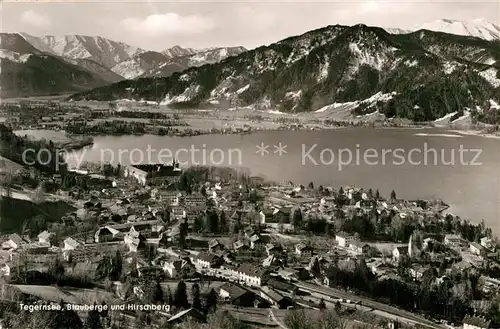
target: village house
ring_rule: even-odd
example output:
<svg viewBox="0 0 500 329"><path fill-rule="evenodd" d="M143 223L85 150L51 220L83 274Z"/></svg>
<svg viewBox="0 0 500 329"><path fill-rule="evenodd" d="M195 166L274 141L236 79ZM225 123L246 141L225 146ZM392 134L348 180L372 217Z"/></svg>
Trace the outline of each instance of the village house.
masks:
<svg viewBox="0 0 500 329"><path fill-rule="evenodd" d="M7 250L16 250L21 248L27 244L29 243L22 238L17 234L15 233L10 235L9 236L8 240L3 243L2 245L2 249Z"/></svg>
<svg viewBox="0 0 500 329"><path fill-rule="evenodd" d="M176 206L178 207L172 207L170 217L171 215L171 219L176 220L181 220L185 218L186 218L186 211L184 207Z"/></svg>
<svg viewBox="0 0 500 329"><path fill-rule="evenodd" d="M121 232L114 228L107 226L104 227L101 227L97 230L95 234L94 239L96 243L108 242L113 241L119 238Z"/></svg>
<svg viewBox="0 0 500 329"><path fill-rule="evenodd" d="M470 252L478 256L479 256L483 257L486 252L485 248L481 245L475 242L471 242L469 248Z"/></svg>
<svg viewBox="0 0 500 329"><path fill-rule="evenodd" d="M298 281L299 279L298 275L296 270L288 268L283 268L285 269L280 269L277 274L280 277L288 281Z"/></svg>
<svg viewBox="0 0 500 329"><path fill-rule="evenodd" d="M69 251L77 249L80 245L81 247L81 243L70 237L69 237L63 241L64 245L63 250L65 251Z"/></svg>
<svg viewBox="0 0 500 329"><path fill-rule="evenodd" d="M182 171L179 166L179 163L174 159L171 165L165 164L148 164L128 166L124 166L124 177L132 179L144 186L150 184L161 184L161 183L178 181Z"/></svg>
<svg viewBox="0 0 500 329"><path fill-rule="evenodd" d="M191 207L195 207L206 206L207 202L207 198L201 194L191 194L193 195L188 195L184 197L183 203L187 208Z"/></svg>
<svg viewBox="0 0 500 329"><path fill-rule="evenodd" d="M24 246L23 250L27 253L32 254L41 254L48 253L51 245L47 242L34 242L28 244Z"/></svg>
<svg viewBox="0 0 500 329"><path fill-rule="evenodd" d="M191 257L191 260L194 265L198 268L210 269L215 267L220 264L220 259L216 255L207 253L205 252L200 252L197 256Z"/></svg>
<svg viewBox="0 0 500 329"><path fill-rule="evenodd" d="M266 285L271 288L277 290L278 292L282 292L288 294L293 294L298 292L299 288L298 288L294 285L290 283L285 282L281 280L275 279L269 279Z"/></svg>
<svg viewBox="0 0 500 329"><path fill-rule="evenodd" d="M393 257L393 261L398 262L400 261L403 256L407 256L408 254L408 246L403 246L401 247L397 247L393 249L393 254L392 252Z"/></svg>
<svg viewBox="0 0 500 329"><path fill-rule="evenodd" d="M184 276L189 277L193 276L196 272L196 268L189 260L181 259L172 259L164 262L162 267L165 273L171 278L178 278Z"/></svg>
<svg viewBox="0 0 500 329"><path fill-rule="evenodd" d="M260 268L248 263L247 263L239 265L236 270L238 273L239 277L239 281L242 282L247 285L252 286L261 286L261 282L263 274L263 270Z"/></svg>
<svg viewBox="0 0 500 329"><path fill-rule="evenodd" d="M311 257L312 255L312 251L313 251L311 247L306 245L302 243L300 243L295 246L295 254L301 257Z"/></svg>
<svg viewBox="0 0 500 329"><path fill-rule="evenodd" d="M489 250L493 250L494 248L494 244L492 239L488 237L484 237L480 239L480 244L485 248Z"/></svg>
<svg viewBox="0 0 500 329"><path fill-rule="evenodd" d="M429 267L426 267L419 264L414 264L409 270L410 274L414 280L419 281L420 281L427 270L429 270Z"/></svg>
<svg viewBox="0 0 500 329"><path fill-rule="evenodd" d="M222 244L221 245L217 239L211 239L208 244L210 254L211 253L216 253L222 251L223 251L224 247Z"/></svg>
<svg viewBox="0 0 500 329"><path fill-rule="evenodd" d="M481 317L471 316L468 315L464 318L463 323L463 329L487 329L490 327L491 321Z"/></svg>
<svg viewBox="0 0 500 329"><path fill-rule="evenodd" d="M283 265L283 261L281 259L274 255L271 255L267 257L262 261L262 266L265 267L276 266L280 267Z"/></svg>
<svg viewBox="0 0 500 329"><path fill-rule="evenodd" d="M283 250L281 246L279 245L275 245L271 243L267 243L265 247L267 255L269 256L272 255L276 256L281 254Z"/></svg>
<svg viewBox="0 0 500 329"><path fill-rule="evenodd" d="M338 245L343 248L348 247L350 243L354 241L354 237L351 236L344 232L341 232L336 234L335 239L336 240Z"/></svg>
<svg viewBox="0 0 500 329"><path fill-rule="evenodd" d="M293 306L294 304L293 300L291 298L284 296L275 290L269 287L262 287L261 290L261 297L269 301L273 307L281 309L286 309L290 306Z"/></svg>
<svg viewBox="0 0 500 329"><path fill-rule="evenodd" d="M349 249L357 255L366 255L370 253L371 248L369 244L358 241L354 241L349 244Z"/></svg>
<svg viewBox="0 0 500 329"><path fill-rule="evenodd" d="M6 262L0 265L0 277L4 276L9 277L13 276L17 273L17 269L18 267L12 262Z"/></svg>
<svg viewBox="0 0 500 329"><path fill-rule="evenodd" d="M46 230L37 235L38 238L38 241L41 243L49 243L50 245L50 241L53 235L53 233L49 232Z"/></svg>
<svg viewBox="0 0 500 329"><path fill-rule="evenodd" d="M249 251L250 249L250 247L240 240L239 240L235 242L234 241L233 248L237 253L245 253Z"/></svg>
<svg viewBox="0 0 500 329"><path fill-rule="evenodd" d="M259 236L260 235L255 234L250 237L250 248L254 250L264 250L264 248L265 248L263 239Z"/></svg>
<svg viewBox="0 0 500 329"><path fill-rule="evenodd" d="M244 230L244 234L246 238L250 239L254 234L255 236L255 232L252 226L247 226Z"/></svg>
<svg viewBox="0 0 500 329"><path fill-rule="evenodd" d="M219 296L225 301L237 306L242 307L253 307L255 302L255 295L253 292L249 291L238 285L233 283L224 283L219 289Z"/></svg>
<svg viewBox="0 0 500 329"><path fill-rule="evenodd" d="M448 234L450 235L445 235L444 239L444 243L449 246L452 247L462 247L464 243L463 239L459 236L458 235L454 235Z"/></svg>

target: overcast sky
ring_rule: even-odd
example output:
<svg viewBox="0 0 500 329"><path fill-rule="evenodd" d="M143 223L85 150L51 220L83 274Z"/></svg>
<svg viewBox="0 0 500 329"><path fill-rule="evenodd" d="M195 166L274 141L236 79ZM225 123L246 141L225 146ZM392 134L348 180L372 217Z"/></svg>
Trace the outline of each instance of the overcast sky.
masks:
<svg viewBox="0 0 500 329"><path fill-rule="evenodd" d="M8 32L24 32L35 35L64 35L69 34L98 35L147 49L160 50L176 45L187 47L235 46L240 45L250 48L267 44L323 26L337 24L351 25L359 23L370 25L408 29L430 21L443 18L459 20L467 20L482 18L499 25L500 21L500 6L498 1L454 1L410 0L398 2L383 0L333 1L300 2L296 1L221 1L217 2L201 1L145 1L138 2L109 0L105 2L92 0L82 1L46 1L31 2L27 0L18 2L7 0L2 4L1 20L1 30Z"/></svg>

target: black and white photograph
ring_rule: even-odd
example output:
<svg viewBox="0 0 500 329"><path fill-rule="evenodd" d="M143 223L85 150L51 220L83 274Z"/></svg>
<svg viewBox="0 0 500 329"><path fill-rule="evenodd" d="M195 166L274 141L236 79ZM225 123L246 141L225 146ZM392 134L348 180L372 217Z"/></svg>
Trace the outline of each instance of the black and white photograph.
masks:
<svg viewBox="0 0 500 329"><path fill-rule="evenodd" d="M4 0L0 2L0 329L500 329L500 2L466 0L300 0L154 0Z"/></svg>

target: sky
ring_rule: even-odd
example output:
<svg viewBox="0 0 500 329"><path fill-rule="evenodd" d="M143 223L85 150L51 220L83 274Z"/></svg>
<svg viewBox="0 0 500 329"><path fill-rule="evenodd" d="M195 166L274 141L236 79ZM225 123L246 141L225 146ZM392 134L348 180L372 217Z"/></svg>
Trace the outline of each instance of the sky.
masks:
<svg viewBox="0 0 500 329"><path fill-rule="evenodd" d="M89 0L57 1L44 0L32 1L4 0L1 4L0 29L4 32L25 32L36 36L77 34L93 36L97 35L149 50L161 50L177 45L185 47L201 48L219 46L243 46L249 49L272 43L290 36L301 34L307 31L333 24L351 25L362 23L369 25L407 29L438 19L470 20L482 18L500 26L500 1L422 0L393 1L383 0L331 1L234 1L147 1L108 0L104 1Z"/></svg>

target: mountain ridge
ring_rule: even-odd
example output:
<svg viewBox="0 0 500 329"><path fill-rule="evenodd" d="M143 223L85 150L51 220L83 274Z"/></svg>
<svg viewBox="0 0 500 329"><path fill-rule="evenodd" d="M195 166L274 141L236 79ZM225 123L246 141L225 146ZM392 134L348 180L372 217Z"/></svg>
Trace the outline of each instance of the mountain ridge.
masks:
<svg viewBox="0 0 500 329"><path fill-rule="evenodd" d="M360 24L353 26L332 25L281 40L268 46L262 46L214 64L193 67L165 78L140 78L134 81L123 81L117 84L74 95L73 99L93 99L110 100L121 98L155 100L156 95L172 106L196 106L226 102L234 107L251 105L255 108L279 109L284 112L313 111L329 104L355 101L368 98L378 93L396 95L389 100L376 105L377 109L390 116L398 115L419 121L438 118L448 113L486 103L489 98L498 100L499 91L497 62L500 58L500 50L496 43L463 36L450 36L443 33L428 31L405 34L390 34L382 28ZM494 60L491 64L476 61L471 51ZM446 40L449 44L444 50L439 47L440 40ZM291 98L290 93L301 96Z"/></svg>
<svg viewBox="0 0 500 329"><path fill-rule="evenodd" d="M475 37L489 41L500 40L500 26L481 18L465 21L449 19L440 19L414 26L414 27L408 30L395 28L385 28L389 33L398 34L405 34L425 30L456 35Z"/></svg>

